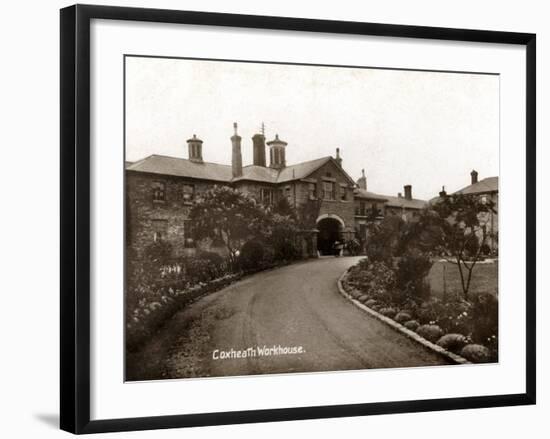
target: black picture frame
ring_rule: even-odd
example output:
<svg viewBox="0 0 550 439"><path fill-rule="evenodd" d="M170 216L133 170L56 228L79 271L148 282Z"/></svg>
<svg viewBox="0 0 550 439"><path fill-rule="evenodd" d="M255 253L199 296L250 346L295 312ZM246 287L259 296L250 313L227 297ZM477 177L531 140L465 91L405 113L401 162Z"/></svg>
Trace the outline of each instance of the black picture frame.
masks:
<svg viewBox="0 0 550 439"><path fill-rule="evenodd" d="M536 156L536 38L535 34L352 22L184 11L84 5L75 5L60 10L60 62L61 198L60 227L61 266L60 379L60 425L62 429L76 434L167 428L341 417L536 404L536 315L535 311L536 265ZM91 19L122 20L297 31L445 40L522 45L526 47L526 161L527 165L526 224L526 370L526 393L423 400L274 409L216 413L187 414L120 419L90 420L90 132L90 23Z"/></svg>

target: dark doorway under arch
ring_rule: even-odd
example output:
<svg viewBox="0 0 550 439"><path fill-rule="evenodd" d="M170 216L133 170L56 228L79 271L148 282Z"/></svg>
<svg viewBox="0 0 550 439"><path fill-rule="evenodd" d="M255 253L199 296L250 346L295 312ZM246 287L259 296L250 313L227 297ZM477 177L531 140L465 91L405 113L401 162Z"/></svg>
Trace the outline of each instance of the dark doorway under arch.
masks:
<svg viewBox="0 0 550 439"><path fill-rule="evenodd" d="M335 219L331 218L324 218L317 222L317 228L319 231L317 241L318 249L321 255L335 255L335 250L334 243L341 239L340 236L341 225L339 221Z"/></svg>

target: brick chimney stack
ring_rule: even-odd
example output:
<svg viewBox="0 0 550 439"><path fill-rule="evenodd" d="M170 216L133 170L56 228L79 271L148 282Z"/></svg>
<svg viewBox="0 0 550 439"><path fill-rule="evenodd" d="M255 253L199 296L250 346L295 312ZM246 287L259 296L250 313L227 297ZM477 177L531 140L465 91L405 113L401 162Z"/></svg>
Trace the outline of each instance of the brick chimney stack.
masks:
<svg viewBox="0 0 550 439"><path fill-rule="evenodd" d="M447 196L447 194L445 190L445 186L442 186L442 189L439 193L439 197L443 198Z"/></svg>
<svg viewBox="0 0 550 439"><path fill-rule="evenodd" d="M242 165L241 142L241 138L237 132L237 125L236 121L233 125L234 129L234 134L231 138L232 146L232 173L234 178L242 176Z"/></svg>
<svg viewBox="0 0 550 439"><path fill-rule="evenodd" d="M474 184L478 182L478 172L476 170L472 170L470 174L471 176L471 184Z"/></svg>
<svg viewBox="0 0 550 439"><path fill-rule="evenodd" d="M252 137L253 145L253 165L265 167L266 165L266 155L265 151L266 147L265 142L265 136L262 134L256 134Z"/></svg>
<svg viewBox="0 0 550 439"><path fill-rule="evenodd" d="M367 190L367 180L365 175L365 171L366 170L362 169L362 176L357 180L357 184L360 189Z"/></svg>
<svg viewBox="0 0 550 439"><path fill-rule="evenodd" d="M405 198L408 200L412 200L412 186L410 185L405 185L404 188Z"/></svg>
<svg viewBox="0 0 550 439"><path fill-rule="evenodd" d="M341 168L342 166L342 158L340 156L340 148L336 148L336 157L335 159L337 163Z"/></svg>

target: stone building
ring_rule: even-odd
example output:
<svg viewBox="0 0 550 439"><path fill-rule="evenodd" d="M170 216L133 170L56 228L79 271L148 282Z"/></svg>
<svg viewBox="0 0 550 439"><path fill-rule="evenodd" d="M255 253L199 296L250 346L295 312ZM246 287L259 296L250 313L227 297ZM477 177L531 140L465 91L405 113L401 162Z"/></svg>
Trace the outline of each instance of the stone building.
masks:
<svg viewBox="0 0 550 439"><path fill-rule="evenodd" d="M242 166L242 139L234 123L234 132L230 139L232 151L232 164L228 165L207 162L203 160L203 141L194 134L188 141L188 159L164 156L155 154L138 161L126 164L126 240L128 246L140 254L145 247L156 240L162 239L171 242L177 256L195 252L196 244L192 235L192 225L188 219L193 203L202 193L215 185L227 185L252 196L261 202L271 205L284 196L290 205L297 208L309 201L318 201L319 211L315 230L315 244L307 252L311 255L332 253L335 240L347 240L355 237L366 239L366 223L373 218L382 218L387 209L403 212L421 208L419 200L407 199L408 191L403 200L392 204L393 198L375 194L367 191L365 174L356 182L344 171L342 158L337 147L335 157L328 156L296 164L286 164L287 143L276 135L274 139L266 142L264 134L255 134L252 138L253 164ZM266 161L266 146L269 152L269 165Z"/></svg>
<svg viewBox="0 0 550 439"><path fill-rule="evenodd" d="M485 241L491 252L498 252L498 221L499 199L499 176L488 177L481 180L478 179L478 171L472 170L470 174L470 184L450 195L460 194L479 198L481 202L491 201L494 205L495 212L490 212L480 213L479 220L483 224L482 233L486 234ZM435 197L429 201L430 205L436 203L448 194L443 187L438 197ZM480 241L484 236L479 236Z"/></svg>

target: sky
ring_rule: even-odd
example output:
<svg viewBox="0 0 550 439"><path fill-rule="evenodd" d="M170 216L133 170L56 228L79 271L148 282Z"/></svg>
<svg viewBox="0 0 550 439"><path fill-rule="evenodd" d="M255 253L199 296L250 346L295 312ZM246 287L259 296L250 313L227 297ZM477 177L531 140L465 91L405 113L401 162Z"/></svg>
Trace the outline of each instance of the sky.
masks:
<svg viewBox="0 0 550 439"><path fill-rule="evenodd" d="M203 142L203 160L231 165L231 140L234 122L238 122L238 132L242 139L243 166L252 163L252 138L264 122L267 141L276 136L289 143L286 149L287 165L335 154L336 147L340 148L344 169L355 181L365 168L368 190L385 195L397 195L407 183L412 185L414 198L428 199L437 195L443 185L449 193L470 184L470 171L476 169L480 179L499 174L499 77L495 75L357 68L306 66L200 60L126 57L126 159L132 161L154 154L187 158L187 139L196 134Z"/></svg>

